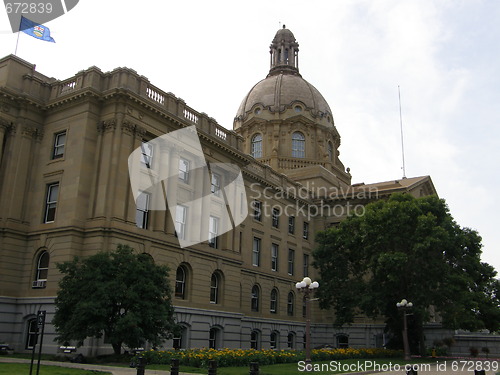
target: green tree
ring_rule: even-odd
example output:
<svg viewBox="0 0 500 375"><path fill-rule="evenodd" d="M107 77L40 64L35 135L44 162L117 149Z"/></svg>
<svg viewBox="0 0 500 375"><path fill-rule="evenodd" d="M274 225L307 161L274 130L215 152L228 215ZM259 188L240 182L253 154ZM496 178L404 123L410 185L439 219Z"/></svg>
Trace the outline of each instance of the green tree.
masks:
<svg viewBox="0 0 500 375"><path fill-rule="evenodd" d="M368 204L364 215L349 217L337 226L319 233L317 239L319 245L314 251L315 267L319 269L321 287L318 291L321 308L334 308L336 316L335 325L351 324L356 315L363 314L373 318L382 316L386 318L387 328L396 334L401 326L401 315L395 304L405 298L414 303L413 314L410 320L422 349L423 341L422 325L437 313L445 327L455 329L500 331L500 283L495 278L496 272L490 265L481 262L481 239L475 230L460 227L453 219L444 200L434 196L415 198L407 194L395 194L386 200L381 200Z"/></svg>
<svg viewBox="0 0 500 375"><path fill-rule="evenodd" d="M171 290L168 278L168 267L156 265L148 254L135 254L133 248L119 244L115 252L100 252L83 260L75 256L74 260L58 264L58 268L64 276L59 283L60 288L55 301L56 309L53 321L59 342L68 342L75 339L80 346L87 337L100 337L104 334L107 341L111 343L115 353L120 354L123 343L131 348L140 347L147 341L156 346L169 337L176 328L171 300Z"/></svg>

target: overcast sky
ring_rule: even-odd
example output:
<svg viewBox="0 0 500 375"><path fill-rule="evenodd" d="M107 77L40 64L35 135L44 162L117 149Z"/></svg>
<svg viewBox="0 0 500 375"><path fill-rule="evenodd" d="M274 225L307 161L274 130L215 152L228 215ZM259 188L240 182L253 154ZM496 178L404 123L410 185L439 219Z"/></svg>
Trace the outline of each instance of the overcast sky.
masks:
<svg viewBox="0 0 500 375"><path fill-rule="evenodd" d="M277 30L284 24L293 32L300 46L299 65L301 75L321 92L331 107L337 128L341 135L340 159L350 169L354 183L368 183L398 179L403 176L398 95L398 84L401 90L406 168L406 177L430 175L440 197L446 200L455 219L460 225L476 229L483 238L483 260L500 271L500 231L497 211L500 204L498 164L500 155L500 1L461 0L399 0L245 1L160 1L144 0L136 3L112 0L80 0L79 4L65 15L47 23L56 44L37 40L25 34L20 35L17 56L37 65L38 72L60 79L69 78L79 71L94 65L105 71L126 66L149 78L152 84L185 100L189 106L214 118L223 126L230 129L240 102L254 84L265 77L269 69L269 46ZM0 57L14 53L18 34L12 34L6 13L0 12Z"/></svg>

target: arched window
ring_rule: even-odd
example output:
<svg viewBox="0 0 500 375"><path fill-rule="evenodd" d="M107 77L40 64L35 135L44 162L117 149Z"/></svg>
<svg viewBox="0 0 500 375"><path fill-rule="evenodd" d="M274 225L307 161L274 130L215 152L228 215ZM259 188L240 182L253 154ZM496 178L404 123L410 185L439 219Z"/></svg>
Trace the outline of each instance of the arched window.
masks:
<svg viewBox="0 0 500 375"><path fill-rule="evenodd" d="M252 288L251 295L251 310L256 312L259 311L259 307L260 295L259 287L256 285L255 284Z"/></svg>
<svg viewBox="0 0 500 375"><path fill-rule="evenodd" d="M256 134L252 137L251 144L251 155L255 158L261 158L262 156L262 135L260 134Z"/></svg>
<svg viewBox="0 0 500 375"><path fill-rule="evenodd" d="M33 349L33 348L36 344L37 339L38 325L37 318L32 318L26 321L26 343L25 348L28 349Z"/></svg>
<svg viewBox="0 0 500 375"><path fill-rule="evenodd" d="M301 158L305 158L305 139L304 135L300 132L294 132L292 135L292 157Z"/></svg>
<svg viewBox="0 0 500 375"><path fill-rule="evenodd" d="M274 314L276 314L278 310L278 292L276 288L275 288L273 289L272 289L270 297L270 312Z"/></svg>
<svg viewBox="0 0 500 375"><path fill-rule="evenodd" d="M256 349L256 350L260 349L260 332L257 330L253 330L251 333L250 344L252 349Z"/></svg>
<svg viewBox="0 0 500 375"><path fill-rule="evenodd" d="M173 348L177 350L178 349L187 349L188 339L188 327L184 324L180 324L180 328L178 333L173 337Z"/></svg>
<svg viewBox="0 0 500 375"><path fill-rule="evenodd" d="M34 288L45 288L48 274L49 263L50 257L49 253L46 251L42 251L37 258L36 269L32 286Z"/></svg>
<svg viewBox="0 0 500 375"><path fill-rule="evenodd" d="M218 327L212 327L209 332L209 348L212 349L217 349L221 347L222 345L221 329Z"/></svg>
<svg viewBox="0 0 500 375"><path fill-rule="evenodd" d="M295 333L293 332L289 332L287 336L287 345L288 349L295 349Z"/></svg>
<svg viewBox="0 0 500 375"><path fill-rule="evenodd" d="M295 299L294 294L293 292L289 292L287 300L287 315L289 316L293 316L294 314L294 301Z"/></svg>
<svg viewBox="0 0 500 375"><path fill-rule="evenodd" d="M279 344L279 333L276 331L272 331L270 337L270 349L280 349L278 348Z"/></svg>
<svg viewBox="0 0 500 375"><path fill-rule="evenodd" d="M331 142L329 141L327 144L328 159L329 161L333 161L333 146Z"/></svg>
<svg viewBox="0 0 500 375"><path fill-rule="evenodd" d="M183 299L186 299L187 295L186 291L187 283L187 271L185 267L180 265L177 269L176 273L175 292L175 297Z"/></svg>
<svg viewBox="0 0 500 375"><path fill-rule="evenodd" d="M337 348L348 348L349 346L349 339L347 335L345 334L340 334L336 336L337 346Z"/></svg>
<svg viewBox="0 0 500 375"><path fill-rule="evenodd" d="M216 272L214 272L211 277L210 298L210 303L217 304L219 303L219 296L221 280L220 275Z"/></svg>

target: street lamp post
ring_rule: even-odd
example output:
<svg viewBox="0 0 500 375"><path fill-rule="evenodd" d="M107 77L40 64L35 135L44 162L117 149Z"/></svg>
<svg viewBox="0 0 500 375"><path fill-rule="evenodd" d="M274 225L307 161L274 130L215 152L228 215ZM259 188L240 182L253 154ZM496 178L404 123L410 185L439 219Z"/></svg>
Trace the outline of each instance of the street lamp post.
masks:
<svg viewBox="0 0 500 375"><path fill-rule="evenodd" d="M310 336L310 320L311 322L310 313L310 295L319 287L319 283L316 281L313 282L309 277L304 277L302 281L296 283L296 287L298 291L304 293L305 297L306 309L306 349L305 347L306 356L305 363L306 367L306 371L311 371L311 359Z"/></svg>
<svg viewBox="0 0 500 375"><path fill-rule="evenodd" d="M412 358L410 358L410 353L408 337L407 326L407 315L408 315L406 311L408 308L412 308L413 306L412 302L408 302L406 299L402 299L402 301L397 303L396 305L403 313L403 331L402 331L404 350L404 358L407 362L408 361Z"/></svg>

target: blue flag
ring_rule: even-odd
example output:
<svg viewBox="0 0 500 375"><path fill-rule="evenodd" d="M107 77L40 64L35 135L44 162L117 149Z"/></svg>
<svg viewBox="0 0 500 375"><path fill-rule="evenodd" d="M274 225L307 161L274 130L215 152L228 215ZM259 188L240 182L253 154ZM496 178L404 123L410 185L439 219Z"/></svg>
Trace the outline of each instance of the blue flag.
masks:
<svg viewBox="0 0 500 375"><path fill-rule="evenodd" d="M29 35L35 38L46 41L55 43L55 41L50 35L50 31L48 27L38 24L22 16L21 17L20 30Z"/></svg>

